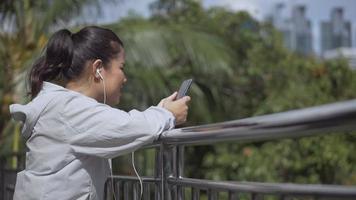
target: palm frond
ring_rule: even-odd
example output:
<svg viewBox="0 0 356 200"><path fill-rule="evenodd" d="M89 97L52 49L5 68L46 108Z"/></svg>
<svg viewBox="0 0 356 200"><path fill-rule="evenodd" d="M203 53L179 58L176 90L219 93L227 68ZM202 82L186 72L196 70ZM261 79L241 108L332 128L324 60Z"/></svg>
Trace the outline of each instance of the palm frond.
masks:
<svg viewBox="0 0 356 200"><path fill-rule="evenodd" d="M224 80L229 80L233 75L233 52L223 39L217 36L186 25L158 25L149 21L128 21L115 25L109 27L114 30L124 40L125 46L128 79L129 79L121 107L129 110L129 106L144 108L150 105L158 103L159 100L177 90L182 80L190 77L194 79L196 84L193 85L190 94L193 98L194 107L190 113L193 119L189 120L195 123L198 121L210 122L214 120L211 113L216 106L216 102L222 102L221 88L223 85ZM194 103L194 98L200 100Z"/></svg>

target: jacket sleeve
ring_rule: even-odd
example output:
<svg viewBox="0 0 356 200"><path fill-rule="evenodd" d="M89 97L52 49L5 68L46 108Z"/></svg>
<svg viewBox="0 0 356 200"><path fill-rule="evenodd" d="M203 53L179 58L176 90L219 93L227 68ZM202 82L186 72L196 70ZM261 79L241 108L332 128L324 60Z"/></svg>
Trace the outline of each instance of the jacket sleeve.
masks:
<svg viewBox="0 0 356 200"><path fill-rule="evenodd" d="M153 106L142 112L135 110L127 112L102 104L95 102L91 102L79 101L74 98L71 102L67 102L66 107L63 111L61 116L69 130L66 139L75 153L80 154L85 154L108 158L112 158L124 154L131 152L145 145L153 142L164 131L173 129L175 121L173 114L164 108Z"/></svg>

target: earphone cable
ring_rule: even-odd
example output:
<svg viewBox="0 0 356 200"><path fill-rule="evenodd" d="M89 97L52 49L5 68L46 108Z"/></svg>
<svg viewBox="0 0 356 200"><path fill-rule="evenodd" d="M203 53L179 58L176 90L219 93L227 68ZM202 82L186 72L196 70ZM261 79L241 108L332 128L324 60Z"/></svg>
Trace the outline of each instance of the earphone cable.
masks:
<svg viewBox="0 0 356 200"><path fill-rule="evenodd" d="M135 173L139 180L140 186L140 196L139 200L141 200L143 195L143 183L142 179L139 175L137 171L135 165L135 163L134 156L135 158L134 154L134 150L131 155L132 159L131 158L132 162L132 165Z"/></svg>
<svg viewBox="0 0 356 200"><path fill-rule="evenodd" d="M140 196L139 200L141 200L143 195L143 184L142 180L137 171L135 166L134 159L134 152L132 152L132 165L136 175L138 177L140 184ZM113 178L112 161L112 159L109 159L109 163L111 179L111 185L113 193L114 199L115 200L116 200L116 197L114 189ZM104 78L101 76L100 76L102 80L103 84L104 96L103 103L106 104L106 90ZM99 74L101 75L100 72Z"/></svg>
<svg viewBox="0 0 356 200"><path fill-rule="evenodd" d="M113 176L112 163L112 159L109 159L110 177L111 175L111 188L113 193L114 199L115 200L116 200L115 190L114 189ZM104 96L103 103L106 104L106 90L104 78L101 75L99 71L99 74L101 78L103 85L103 90Z"/></svg>
<svg viewBox="0 0 356 200"><path fill-rule="evenodd" d="M104 79L102 79L104 91L104 100L103 101L105 105L106 103L106 88Z"/></svg>
<svg viewBox="0 0 356 200"><path fill-rule="evenodd" d="M116 197L114 189L113 178L112 162L112 159L109 159L110 174L111 178L111 188L113 193L114 199L115 200L116 200Z"/></svg>

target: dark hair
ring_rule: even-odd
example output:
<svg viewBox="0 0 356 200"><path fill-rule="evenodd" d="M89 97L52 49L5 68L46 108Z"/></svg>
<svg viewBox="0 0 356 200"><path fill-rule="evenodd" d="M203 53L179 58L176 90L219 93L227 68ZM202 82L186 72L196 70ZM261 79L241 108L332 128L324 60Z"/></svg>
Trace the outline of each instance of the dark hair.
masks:
<svg viewBox="0 0 356 200"><path fill-rule="evenodd" d="M42 55L37 59L33 65L29 75L30 90L30 94L33 99L36 96L42 88L43 81L52 81L56 80L60 82L71 80L79 77L84 70L87 61L98 59L102 59L104 67L113 58L117 56L123 46L123 44L119 37L111 30L94 26L90 26L82 29L78 32L73 34L67 29L63 29L55 32L49 40Z"/></svg>

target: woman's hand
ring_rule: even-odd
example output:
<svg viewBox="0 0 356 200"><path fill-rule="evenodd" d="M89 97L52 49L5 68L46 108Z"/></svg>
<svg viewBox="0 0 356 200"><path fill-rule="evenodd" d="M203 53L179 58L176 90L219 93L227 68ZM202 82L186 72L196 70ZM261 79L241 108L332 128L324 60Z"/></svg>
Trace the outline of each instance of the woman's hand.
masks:
<svg viewBox="0 0 356 200"><path fill-rule="evenodd" d="M170 111L175 116L176 124L177 125L181 124L185 122L186 122L187 117L188 113L188 102L192 99L188 96L185 96L177 100L175 100L176 96L177 96L177 92L175 92L171 95L161 100L158 106L162 107Z"/></svg>

